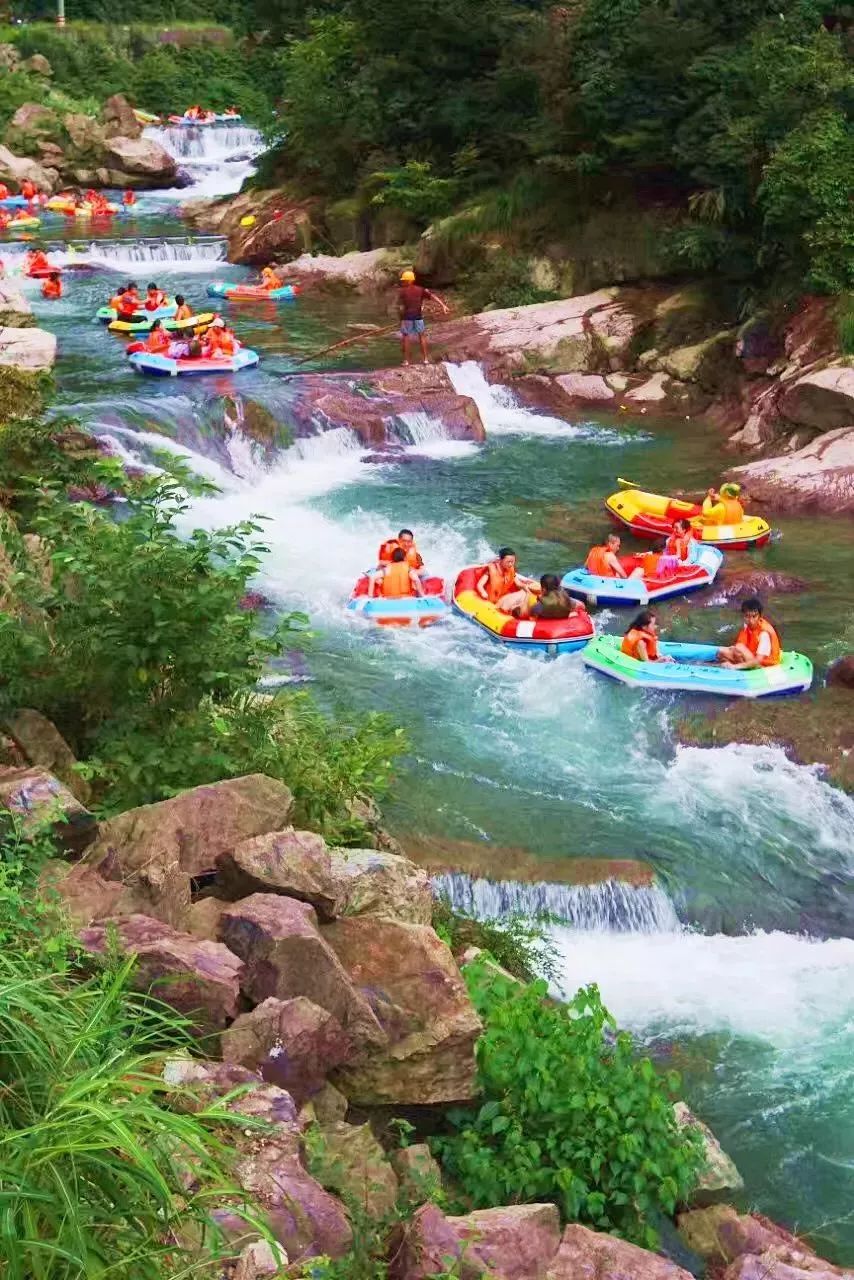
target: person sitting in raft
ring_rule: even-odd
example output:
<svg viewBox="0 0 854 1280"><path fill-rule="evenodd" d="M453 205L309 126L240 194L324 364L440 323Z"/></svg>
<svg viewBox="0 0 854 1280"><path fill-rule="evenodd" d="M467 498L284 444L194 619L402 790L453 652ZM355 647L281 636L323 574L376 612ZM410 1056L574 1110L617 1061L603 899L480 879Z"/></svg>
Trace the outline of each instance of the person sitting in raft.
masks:
<svg viewBox="0 0 854 1280"><path fill-rule="evenodd" d="M62 286L60 273L56 271L52 271L49 277L43 282L41 291L42 295L45 299L61 299L62 295Z"/></svg>
<svg viewBox="0 0 854 1280"><path fill-rule="evenodd" d="M510 546L498 549L497 557L487 565L476 583L476 589L479 595L493 604L500 610L521 619L529 616L529 594L540 595L541 585L532 579L518 575L516 569L517 559L515 551Z"/></svg>
<svg viewBox="0 0 854 1280"><path fill-rule="evenodd" d="M186 303L184 295L176 294L175 301L177 305L177 309L173 319L175 321L181 321L190 319L193 314L191 307Z"/></svg>
<svg viewBox="0 0 854 1280"><path fill-rule="evenodd" d="M693 533L690 523L687 519L681 518L675 521L671 533L665 542L665 554L672 556L681 563L689 560Z"/></svg>
<svg viewBox="0 0 854 1280"><path fill-rule="evenodd" d="M280 288L282 283L277 274L274 266L271 264L262 268L261 272L260 287L266 290L272 290Z"/></svg>
<svg viewBox="0 0 854 1280"><path fill-rule="evenodd" d="M734 483L726 483L720 487L720 499L724 509L724 517L723 524L728 525L736 525L742 522L746 516L743 505L739 498L741 487Z"/></svg>
<svg viewBox="0 0 854 1280"><path fill-rule="evenodd" d="M141 302L138 291L138 287L135 282L130 282L110 300L110 305L114 307L118 314L118 318L124 321L131 321L137 318L143 318L139 315L141 307Z"/></svg>
<svg viewBox="0 0 854 1280"><path fill-rule="evenodd" d="M725 666L737 669L748 669L778 665L782 659L780 640L774 627L763 615L763 608L759 598L751 597L744 601L741 608L743 625L736 638L734 645L721 648L717 655L717 662Z"/></svg>
<svg viewBox="0 0 854 1280"><path fill-rule="evenodd" d="M24 265L25 273L31 275L33 272L40 271L50 270L50 264L46 253L40 250L28 250L25 256L25 263Z"/></svg>
<svg viewBox="0 0 854 1280"><path fill-rule="evenodd" d="M652 611L646 610L637 615L624 635L621 647L622 653L639 661L664 662L673 662L674 658L660 655L658 648L658 626L656 617Z"/></svg>
<svg viewBox="0 0 854 1280"><path fill-rule="evenodd" d="M424 561L417 548L412 530L405 528L400 530L396 538L389 538L379 547L378 558L379 564L392 561L394 550L403 549L408 565L417 571L424 569Z"/></svg>
<svg viewBox="0 0 854 1280"><path fill-rule="evenodd" d="M585 564L586 571L593 576L626 578L631 577L642 577L644 573L643 567L636 568L629 574L618 559L618 555L621 545L621 540L618 534L608 534L605 544L594 546L588 554Z"/></svg>
<svg viewBox="0 0 854 1280"><path fill-rule="evenodd" d="M169 335L163 327L160 319L154 321L148 336L144 343L144 350L151 354L165 355L169 354L170 340Z"/></svg>
<svg viewBox="0 0 854 1280"><path fill-rule="evenodd" d="M399 547L392 553L390 561L380 564L370 575L369 596L374 597L377 585L382 596L388 598L399 598L415 596L423 596L424 592L418 575L408 562L403 548Z"/></svg>
<svg viewBox="0 0 854 1280"><path fill-rule="evenodd" d="M153 282L148 284L146 292L146 297L144 305L146 310L150 311L154 311L159 309L167 304L168 298L165 292L160 289L156 283Z"/></svg>
<svg viewBox="0 0 854 1280"><path fill-rule="evenodd" d="M20 195L28 201L32 201L38 194L38 189L34 182L28 179L24 179L20 184Z"/></svg>
<svg viewBox="0 0 854 1280"><path fill-rule="evenodd" d="M6 184L0 181L0 199L4 200L9 198L9 190Z"/></svg>
<svg viewBox="0 0 854 1280"><path fill-rule="evenodd" d="M545 619L567 619L574 613L581 610L581 604L571 596L561 587L559 576L552 574L543 574L540 579L541 594L539 599L530 609L530 616Z"/></svg>
<svg viewBox="0 0 854 1280"><path fill-rule="evenodd" d="M130 207L136 204L137 200L135 192L130 189L128 189L123 192L122 202L125 207Z"/></svg>
<svg viewBox="0 0 854 1280"><path fill-rule="evenodd" d="M33 218L32 212L24 208L18 208L13 212L11 219L11 223L20 222L28 222Z"/></svg>
<svg viewBox="0 0 854 1280"><path fill-rule="evenodd" d="M236 337L221 317L217 317L211 324L206 335L206 341L203 351L203 355L208 358L219 359L231 359L240 348L240 344Z"/></svg>

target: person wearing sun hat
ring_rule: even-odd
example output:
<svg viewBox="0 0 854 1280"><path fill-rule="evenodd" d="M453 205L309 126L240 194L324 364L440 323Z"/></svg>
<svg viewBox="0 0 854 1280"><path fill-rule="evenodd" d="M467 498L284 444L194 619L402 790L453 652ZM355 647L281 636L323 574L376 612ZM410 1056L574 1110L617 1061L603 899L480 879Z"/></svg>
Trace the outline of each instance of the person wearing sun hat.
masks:
<svg viewBox="0 0 854 1280"><path fill-rule="evenodd" d="M415 273L412 269L406 269L401 275L398 302L401 324L400 330L403 364L408 366L410 349L413 339L418 338L423 364L429 363L428 349L423 314L424 301L434 301L440 306L444 314L448 314L449 309L442 299L423 286L417 283Z"/></svg>

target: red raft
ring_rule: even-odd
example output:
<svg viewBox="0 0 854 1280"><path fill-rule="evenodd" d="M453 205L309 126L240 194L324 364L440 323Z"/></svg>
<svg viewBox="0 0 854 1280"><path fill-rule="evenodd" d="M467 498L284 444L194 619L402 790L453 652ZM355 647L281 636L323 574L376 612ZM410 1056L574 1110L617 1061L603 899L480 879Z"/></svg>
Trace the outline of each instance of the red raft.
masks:
<svg viewBox="0 0 854 1280"><path fill-rule="evenodd" d="M518 619L500 610L493 604L483 599L476 589L476 583L484 571L484 566L471 566L461 571L454 587L453 606L456 611L483 629L495 639L514 648L543 651L552 654L573 652L582 649L594 635L593 623L583 607L566 619Z"/></svg>

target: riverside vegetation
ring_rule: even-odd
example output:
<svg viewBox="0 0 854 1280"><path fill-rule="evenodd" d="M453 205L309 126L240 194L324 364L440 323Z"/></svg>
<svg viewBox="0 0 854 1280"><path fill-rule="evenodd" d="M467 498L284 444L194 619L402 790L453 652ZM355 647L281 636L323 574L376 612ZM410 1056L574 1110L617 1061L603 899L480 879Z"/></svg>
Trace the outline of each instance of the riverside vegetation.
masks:
<svg viewBox="0 0 854 1280"><path fill-rule="evenodd" d="M80 756L76 770L105 815L203 783L256 771L289 781L300 821L340 843L364 836L353 801L374 800L387 786L399 735L374 717L353 725L326 715L307 694L287 691L267 700L254 694L257 677L298 623L267 630L239 604L263 553L255 525L179 539L175 526L187 477L129 478L96 452L73 424L35 420L2 425L3 608L0 614L0 716L23 704L55 719ZM69 1280L80 1276L165 1277L222 1265L235 1249L210 1219L212 1205L239 1201L256 1236L271 1238L262 1214L234 1183L230 1129L265 1129L262 1119L245 1119L233 1093L205 1101L163 1082L163 1056L200 1053L191 1020L137 989L134 964L114 944L97 963L84 953L62 902L45 888L43 872L57 851L47 829L5 812L0 850L0 1067L4 1081L0 1162L4 1280ZM538 932L517 924L485 930L437 905L436 924L448 939L490 943L520 978L499 978L483 961L467 971L470 990L485 1027L477 1052L477 1108L449 1117L460 1133L434 1142L450 1176L449 1190L430 1192L459 1211L506 1201L554 1200L564 1217L655 1244L654 1217L688 1195L701 1159L696 1137L677 1128L669 1098L677 1081L661 1076L618 1035L592 987L566 1007L548 1004L544 984L524 985L543 964ZM349 1204L357 1239L349 1255L310 1264L305 1275L370 1280L386 1276L393 1232L413 1207L404 1200L377 1225ZM122 493L119 515L79 499L86 484ZM560 1083L571 1059L573 1090Z"/></svg>

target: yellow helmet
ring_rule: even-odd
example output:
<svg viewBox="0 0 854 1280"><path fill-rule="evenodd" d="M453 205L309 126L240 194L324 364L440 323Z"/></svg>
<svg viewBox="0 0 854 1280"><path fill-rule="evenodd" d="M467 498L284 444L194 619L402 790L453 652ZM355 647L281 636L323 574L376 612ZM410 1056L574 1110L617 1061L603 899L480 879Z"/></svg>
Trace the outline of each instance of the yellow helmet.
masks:
<svg viewBox="0 0 854 1280"><path fill-rule="evenodd" d="M402 283L415 283L415 274L413 270L407 269L402 273L400 278Z"/></svg>

